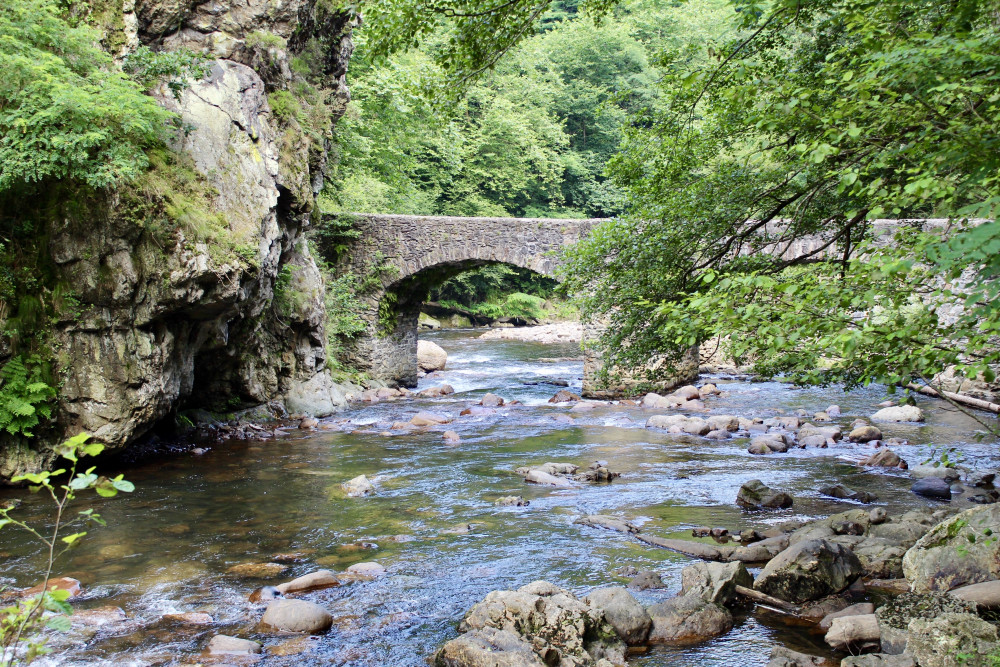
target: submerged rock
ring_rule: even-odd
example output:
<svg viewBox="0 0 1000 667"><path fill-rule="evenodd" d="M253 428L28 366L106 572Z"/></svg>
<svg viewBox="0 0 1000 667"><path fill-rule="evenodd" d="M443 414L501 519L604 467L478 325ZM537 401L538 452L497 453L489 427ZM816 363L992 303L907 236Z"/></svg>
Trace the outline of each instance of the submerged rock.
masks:
<svg viewBox="0 0 1000 667"><path fill-rule="evenodd" d="M361 497L374 494L375 488L365 475L360 475L340 485L348 497Z"/></svg>

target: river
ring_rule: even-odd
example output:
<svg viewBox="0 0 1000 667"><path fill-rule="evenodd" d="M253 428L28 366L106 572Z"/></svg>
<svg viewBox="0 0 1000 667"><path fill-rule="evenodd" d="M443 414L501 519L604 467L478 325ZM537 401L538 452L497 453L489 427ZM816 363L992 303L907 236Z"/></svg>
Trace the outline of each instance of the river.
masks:
<svg viewBox="0 0 1000 667"><path fill-rule="evenodd" d="M626 517L658 536L689 536L692 526L755 528L793 518L821 517L852 505L820 497L815 489L832 481L876 492L890 514L929 502L912 495L906 474L863 470L850 463L868 453L866 445L842 445L769 456L749 456L745 440L685 442L642 426L650 412L634 406L604 405L585 412L546 403L559 387L537 382L562 379L579 392L583 362L554 359L579 356L577 347L477 339L474 331L441 331L425 335L449 351L448 369L438 377L421 380L421 387L448 382L457 392L447 397L359 405L324 422L330 430L294 431L279 439L225 443L198 457L191 454L145 461L125 470L137 491L97 503L109 527L96 527L58 563L56 574L77 577L86 588L77 608L121 607L129 620L73 634L45 664L153 665L193 663L212 634L232 634L274 645L275 637L254 630L262 609L247 602L247 594L260 585L280 582L321 567L337 571L361 561L376 561L389 569L386 576L307 595L334 614L335 627L300 656L265 656L260 664L421 665L441 644L456 635L455 626L466 610L489 592L545 579L582 593L595 586L626 583L623 568L655 569L669 588L636 593L646 603L676 594L687 557L639 543L619 534L573 524L579 515L601 513ZM737 619L736 628L721 638L687 648L658 647L629 661L638 666L764 665L774 643L826 655L821 639L759 612ZM840 425L871 414L886 394L878 387L845 394L837 388L797 388L784 384L718 380L726 395L707 400L710 412L765 417L841 405ZM918 397L929 418L925 425L889 425L885 435L907 437L913 444L895 449L912 463L924 459L929 445L960 445L970 464L997 466L996 442L977 441L975 423L939 402ZM557 490L526 484L511 471L518 466L559 460L585 465L600 458L623 476L612 483ZM523 402L486 416L464 417L436 430L385 433L389 425L425 410L457 414L488 391ZM37 547L6 526L0 533L3 584L34 585L42 557ZM792 509L762 514L743 513L733 503L740 484L755 477L796 497ZM298 554L287 572L262 579L243 578L227 570L239 564L268 562L277 554ZM344 498L339 484L361 473L373 480L378 494L367 498ZM211 626L184 626L159 620L164 613L206 611L216 619ZM22 517L43 517L43 500L32 495L18 511ZM518 494L531 501L528 507L494 507L495 498ZM441 441L445 428L459 432L458 446Z"/></svg>

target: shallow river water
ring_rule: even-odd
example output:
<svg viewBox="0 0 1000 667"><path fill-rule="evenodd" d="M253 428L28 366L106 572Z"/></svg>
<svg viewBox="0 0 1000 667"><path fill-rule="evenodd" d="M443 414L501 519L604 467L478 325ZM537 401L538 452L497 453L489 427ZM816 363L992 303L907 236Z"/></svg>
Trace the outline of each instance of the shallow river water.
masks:
<svg viewBox="0 0 1000 667"><path fill-rule="evenodd" d="M749 456L745 439L687 444L642 426L651 413L635 406L603 405L587 412L546 403L559 386L526 383L559 378L579 392L583 362L557 360L580 355L576 347L478 340L472 330L427 334L449 352L448 371L421 381L421 388L448 381L457 392L444 398L362 404L323 422L331 430L293 431L281 439L220 444L203 456L187 455L144 462L125 471L136 492L97 503L109 526L95 529L57 565L57 573L80 578L86 589L78 608L121 606L130 621L75 635L48 664L192 664L212 634L232 634L274 645L284 640L254 630L262 609L246 601L251 590L321 568L340 570L360 561L376 561L388 568L387 576L306 595L332 612L335 628L298 656L264 655L263 665L423 665L441 644L456 635L455 626L467 609L487 593L545 579L582 593L595 586L626 583L621 568L656 569L669 588L636 594L646 603L676 594L687 557L644 545L623 535L573 524L580 515L600 513L625 517L658 536L688 536L695 525L753 528L790 519L824 516L851 506L819 497L817 487L836 481L877 493L890 514L928 502L911 494L906 474L866 471L851 464L871 451L867 446L846 444L768 456ZM721 638L683 649L658 647L629 661L640 666L764 665L775 642L823 655L822 640L760 612L737 619L736 628ZM782 383L748 383L715 379L726 394L706 401L709 412L764 417L841 405L840 425L871 414L886 395L879 387L845 394L837 389L798 389ZM926 425L889 425L885 435L907 437L913 444L895 449L912 463L924 459L929 445L959 445L970 463L997 466L996 442L977 442L975 423L938 401L917 398L929 417ZM520 465L565 461L583 465L601 458L623 476L608 485L586 484L559 490L525 484L512 470ZM40 551L9 528L0 531L3 584L33 585L41 562ZM756 477L796 498L792 509L762 514L744 513L733 504L740 484ZM269 579L244 579L226 570L241 563L262 563L293 552L303 560ZM443 428L384 434L390 423L405 420L422 409L448 413L457 419ZM456 417L488 391L523 402L488 416ZM158 620L164 613L205 610L215 618L215 625L187 627ZM339 484L360 474L368 475L378 490L373 498L344 498ZM495 498L518 494L531 501L528 507L494 507ZM41 499L31 497L19 511L20 516L42 516ZM446 428L459 432L462 443L448 446L440 436Z"/></svg>

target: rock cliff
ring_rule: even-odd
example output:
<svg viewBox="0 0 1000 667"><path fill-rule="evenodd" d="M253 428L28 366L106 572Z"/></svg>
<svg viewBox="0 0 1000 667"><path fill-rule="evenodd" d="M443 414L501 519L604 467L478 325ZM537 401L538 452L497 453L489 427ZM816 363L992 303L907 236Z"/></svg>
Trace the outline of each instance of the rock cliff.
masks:
<svg viewBox="0 0 1000 667"><path fill-rule="evenodd" d="M59 386L54 425L31 442L5 436L0 464L2 478L50 462L50 445L66 435L86 431L114 450L128 446L184 405L232 410L281 400L290 412L329 413L345 400L327 371L323 280L304 238L324 179L331 123L343 113L349 98L345 77L355 17L332 9L324 0L242 0L238 2L203 2L199 0L128 0L94 16L105 32L105 48L120 56L144 44L155 50L187 49L208 55L207 75L175 98L165 89L155 92L161 103L179 115L183 129L158 159L172 178L147 181L142 192L91 192L69 203L52 194L57 215L50 216L41 249L57 284L68 286L75 307L61 310L47 331ZM0 343L0 362L11 349L9 340ZM291 102L279 113L274 100Z"/></svg>

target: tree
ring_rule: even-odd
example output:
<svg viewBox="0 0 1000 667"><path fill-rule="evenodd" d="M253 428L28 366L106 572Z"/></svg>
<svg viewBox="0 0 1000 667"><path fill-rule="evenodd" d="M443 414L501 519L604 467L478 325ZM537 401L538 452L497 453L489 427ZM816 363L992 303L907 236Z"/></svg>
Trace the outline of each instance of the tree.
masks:
<svg viewBox="0 0 1000 667"><path fill-rule="evenodd" d="M730 352L768 375L784 372L808 381L848 383L929 381L953 364L965 376L992 379L991 366L999 360L993 338L999 326L996 301L1000 228L997 224L1000 123L1000 38L992 4L976 0L951 3L851 0L782 0L771 4L737 2L739 33L725 44L683 48L663 58L665 105L635 114L610 170L632 197L631 217L598 230L573 256L570 286L587 291L586 310L611 322L605 344L616 362L637 367L653 353L677 353L687 345L714 336L728 337ZM903 228L890 245L872 246L871 220L884 217L948 217L957 223L944 235ZM769 246L781 247L808 234L825 238L824 256L839 262L811 263L816 253L779 258L762 251ZM969 218L985 219L983 224L962 223Z"/></svg>
<svg viewBox="0 0 1000 667"><path fill-rule="evenodd" d="M72 23L63 15L56 0L6 0L0 8L0 100L0 195L20 184L66 178L95 187L105 187L137 177L147 166L146 150L160 143L173 116L145 94L142 86L122 72L98 45L99 33L85 25ZM146 58L135 71L148 83L150 68L159 60L146 50Z"/></svg>

